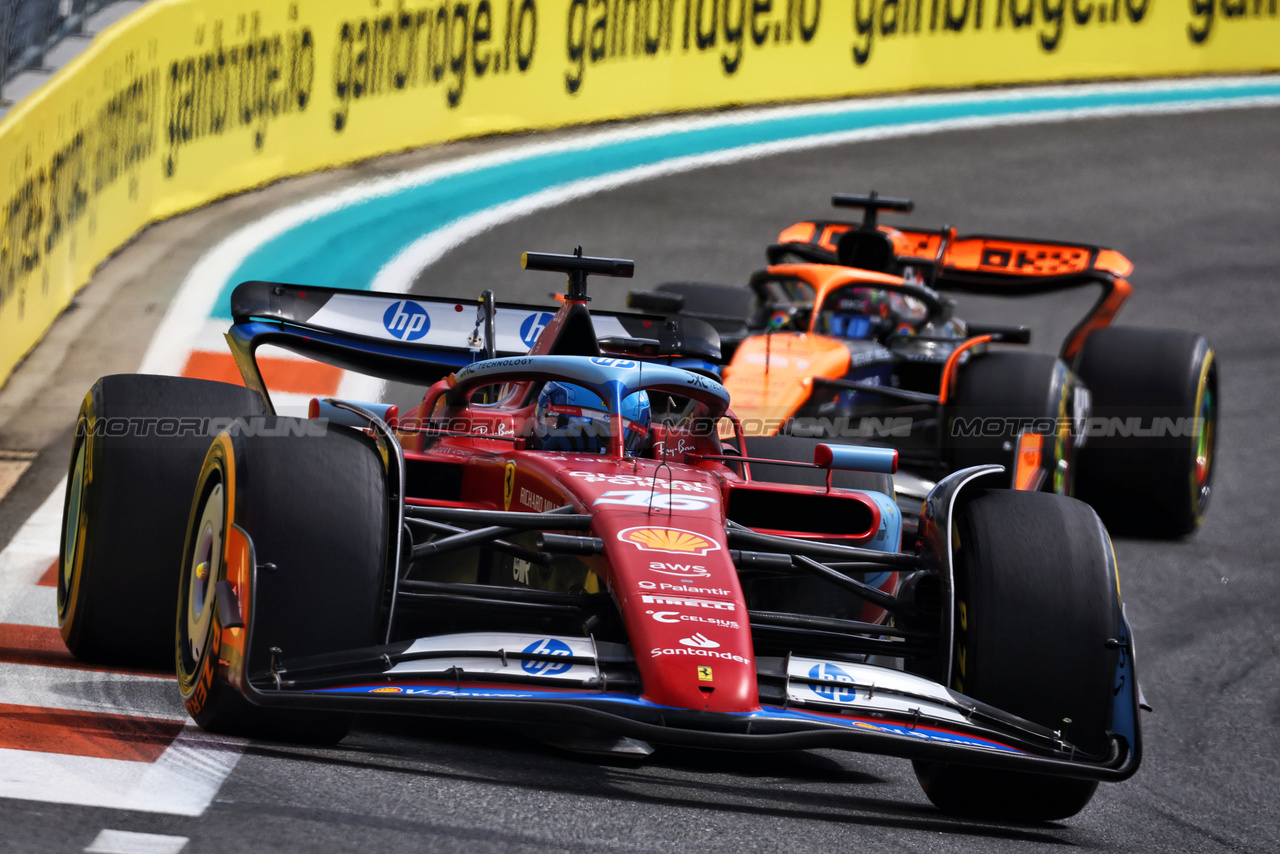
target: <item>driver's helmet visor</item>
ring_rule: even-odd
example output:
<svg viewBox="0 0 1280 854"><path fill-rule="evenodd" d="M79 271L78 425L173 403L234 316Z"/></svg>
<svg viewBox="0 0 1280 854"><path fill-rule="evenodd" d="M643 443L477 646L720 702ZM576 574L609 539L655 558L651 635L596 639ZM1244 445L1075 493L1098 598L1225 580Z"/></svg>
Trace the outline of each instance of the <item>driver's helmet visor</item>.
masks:
<svg viewBox="0 0 1280 854"><path fill-rule="evenodd" d="M603 403L595 395L579 387L552 383L552 393L543 395L536 412L536 430L543 449L600 454L607 453L611 434L611 419L607 409L583 404L582 398L589 395L597 404ZM646 392L637 392L624 399L622 415L624 450L632 454L638 453L648 440L650 408Z"/></svg>
<svg viewBox="0 0 1280 854"><path fill-rule="evenodd" d="M596 453L606 453L612 429L608 411L561 405L550 405L545 408L545 417L540 420L540 434L544 436L543 448L548 449L578 450ZM623 418L625 451L633 454L639 451L649 433L648 427L634 420Z"/></svg>
<svg viewBox="0 0 1280 854"><path fill-rule="evenodd" d="M820 319L820 329L828 334L848 338L867 338L881 330L903 323L914 325L926 320L928 313L927 307L917 298L894 291L861 287L844 289L834 293L825 301Z"/></svg>

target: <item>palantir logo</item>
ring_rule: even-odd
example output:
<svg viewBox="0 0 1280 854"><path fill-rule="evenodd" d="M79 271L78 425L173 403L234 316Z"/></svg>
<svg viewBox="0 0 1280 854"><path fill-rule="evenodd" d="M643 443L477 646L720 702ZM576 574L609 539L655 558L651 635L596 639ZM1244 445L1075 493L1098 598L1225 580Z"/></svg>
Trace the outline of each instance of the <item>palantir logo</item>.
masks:
<svg viewBox="0 0 1280 854"><path fill-rule="evenodd" d="M407 300L401 300L392 304L385 312L383 318L384 327L392 336L404 341L415 341L426 335L431 327L428 313L420 304Z"/></svg>
<svg viewBox="0 0 1280 854"><path fill-rule="evenodd" d="M854 688L854 679L843 669L833 664L825 663L810 668L809 677L813 679L822 679L842 683L847 683L847 687L843 684L839 685L825 684L810 685L811 690L818 696L829 701L838 702L853 702L856 698L856 692Z"/></svg>
<svg viewBox="0 0 1280 854"><path fill-rule="evenodd" d="M561 641L553 638L545 638L534 642L524 649L523 653L571 658L572 652L568 645ZM522 670L533 675L553 676L568 672L573 665L569 662L556 662L541 660L525 660L521 662Z"/></svg>
<svg viewBox="0 0 1280 854"><path fill-rule="evenodd" d="M525 347L532 348L538 337L555 316L551 312L531 313L523 322L519 330L520 338Z"/></svg>

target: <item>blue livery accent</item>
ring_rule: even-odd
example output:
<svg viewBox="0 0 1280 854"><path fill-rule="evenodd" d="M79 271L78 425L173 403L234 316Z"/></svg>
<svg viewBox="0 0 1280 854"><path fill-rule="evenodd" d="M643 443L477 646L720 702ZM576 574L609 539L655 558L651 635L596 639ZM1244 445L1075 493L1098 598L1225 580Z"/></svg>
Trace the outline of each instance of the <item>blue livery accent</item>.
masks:
<svg viewBox="0 0 1280 854"><path fill-rule="evenodd" d="M423 337L429 332L431 324L428 312L421 306L415 302L407 300L400 300L389 306L383 316L383 325L392 336L404 341L414 341Z"/></svg>
<svg viewBox="0 0 1280 854"><path fill-rule="evenodd" d="M813 684L809 685L810 690L820 698L833 702L851 702L856 699L856 691L854 687L854 679L845 671L837 665L829 663L824 663L810 668L809 677L816 680L820 679L845 683L840 685L822 684Z"/></svg>
<svg viewBox="0 0 1280 854"><path fill-rule="evenodd" d="M536 314L531 314L522 323L519 330L519 335L522 342L527 348L532 348L541 333L554 317L549 311Z"/></svg>
<svg viewBox="0 0 1280 854"><path fill-rule="evenodd" d="M324 419L329 422L359 429L365 429L369 427L368 422L362 417L351 411L334 406L328 399L318 399L318 411L314 417ZM395 408L394 404L353 401L343 401L360 407L371 412L385 422L390 409Z"/></svg>
<svg viewBox="0 0 1280 854"><path fill-rule="evenodd" d="M897 100L887 103L836 105L831 110L791 116L750 117L687 129L676 126L660 134L603 142L589 148L520 154L475 170L444 175L315 217L267 241L250 254L229 277L214 309L214 317L229 317L229 295L236 282L255 279L368 289L373 274L405 247L421 237L477 212L501 206L556 186L678 158L791 139L920 123L1130 106L1192 104L1215 100L1256 98L1280 95L1280 85L1267 79L1214 85L1172 83L1165 87L1100 90L1093 88L986 94L954 99Z"/></svg>
<svg viewBox="0 0 1280 854"><path fill-rule="evenodd" d="M902 518L900 509L892 497L878 492L866 491L865 494L875 502L880 511L881 520L879 529L875 537L862 547L890 553L896 553L900 551L902 535ZM863 582L878 587L887 576L888 572L866 577Z"/></svg>
<svg viewBox="0 0 1280 854"><path fill-rule="evenodd" d="M446 697L503 700L543 700L553 702L580 702L601 703L657 710L686 711L651 702L635 695L603 692L563 691L538 689L473 686L406 684L402 685L384 684L319 689L316 693L361 694L381 694L392 696ZM1026 755L1026 751L989 739L926 725L900 724L839 714L825 714L765 705L760 711L744 713L724 713L725 717L752 720L788 720L807 723L820 723L837 727L1001 751L1008 753Z"/></svg>
<svg viewBox="0 0 1280 854"><path fill-rule="evenodd" d="M456 372L456 387L460 389L482 385L488 382L506 382L516 377L554 381L567 381L590 389L609 405L611 412L622 412L624 398L643 389L667 390L685 396L709 397L717 403L707 415L717 419L729 406L729 394L721 384L707 377L667 365L644 363L643 367L634 360L572 356L526 356L478 361Z"/></svg>
<svg viewBox="0 0 1280 854"><path fill-rule="evenodd" d="M521 650L525 654L534 654L555 656L572 657L572 652L569 646L562 641L552 638L545 638L534 642ZM521 667L524 671L532 675L552 676L568 672L572 666L571 662L552 662L540 660L522 660Z"/></svg>
<svg viewBox="0 0 1280 854"><path fill-rule="evenodd" d="M836 470L869 472L887 474L893 474L897 468L898 453L896 449L853 445L839 445L823 443L815 446L814 463L820 466Z"/></svg>

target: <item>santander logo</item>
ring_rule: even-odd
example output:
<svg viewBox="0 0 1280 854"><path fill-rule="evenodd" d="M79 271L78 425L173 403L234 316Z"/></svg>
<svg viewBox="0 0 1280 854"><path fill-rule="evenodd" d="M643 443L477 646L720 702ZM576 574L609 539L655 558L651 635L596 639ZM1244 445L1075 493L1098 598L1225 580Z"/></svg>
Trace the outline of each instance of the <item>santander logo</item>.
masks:
<svg viewBox="0 0 1280 854"><path fill-rule="evenodd" d="M692 636L680 639L679 643L685 646L706 649L712 649L720 647L720 644L708 638L701 633L695 633Z"/></svg>

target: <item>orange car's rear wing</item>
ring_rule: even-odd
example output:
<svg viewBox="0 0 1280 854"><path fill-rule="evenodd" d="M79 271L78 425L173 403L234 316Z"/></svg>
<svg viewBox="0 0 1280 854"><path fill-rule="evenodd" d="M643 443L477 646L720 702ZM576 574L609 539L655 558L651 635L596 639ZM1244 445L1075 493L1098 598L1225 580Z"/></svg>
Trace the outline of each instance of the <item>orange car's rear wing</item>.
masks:
<svg viewBox="0 0 1280 854"><path fill-rule="evenodd" d="M965 235L942 245L947 231L902 229L880 226L875 229L892 243L892 255L878 271L923 279L935 290L999 296L1031 296L1096 284L1103 290L1099 299L1064 341L1061 352L1064 359L1074 356L1089 333L1110 323L1133 289L1126 279L1134 265L1118 251L1085 244L984 235ZM862 266L857 260L868 257L853 237L861 231L857 225L845 222L816 221L795 224L780 233L779 242L768 247L767 256L771 265L793 260L811 263ZM934 270L941 249L941 269Z"/></svg>

